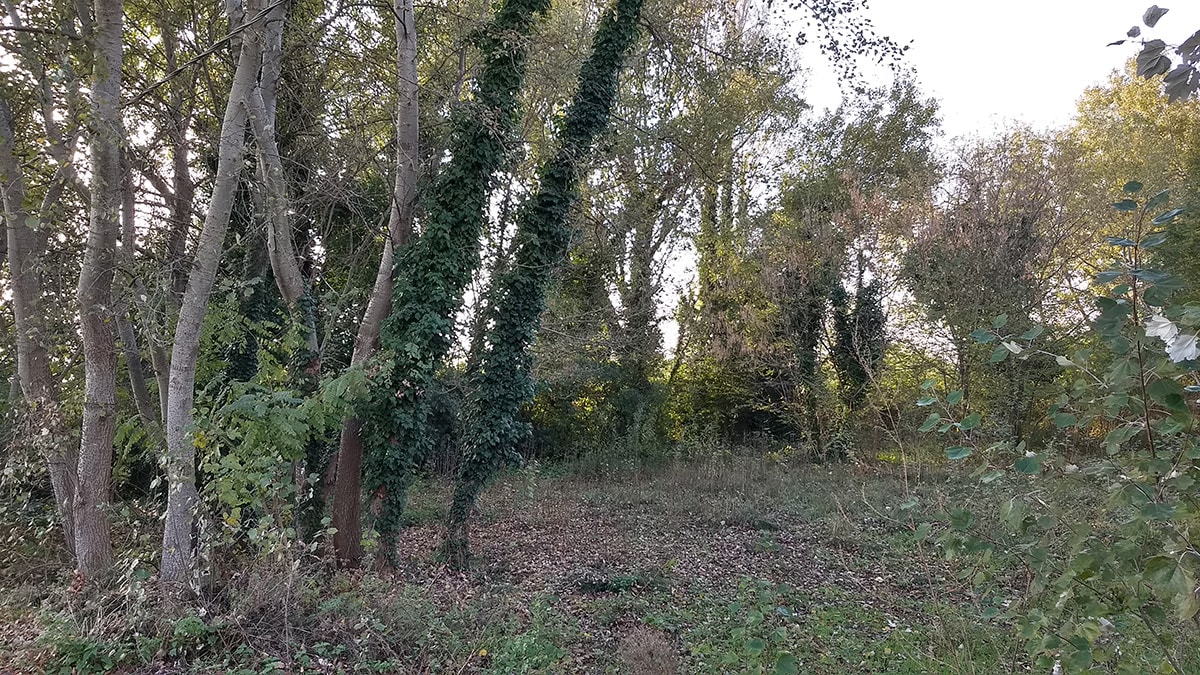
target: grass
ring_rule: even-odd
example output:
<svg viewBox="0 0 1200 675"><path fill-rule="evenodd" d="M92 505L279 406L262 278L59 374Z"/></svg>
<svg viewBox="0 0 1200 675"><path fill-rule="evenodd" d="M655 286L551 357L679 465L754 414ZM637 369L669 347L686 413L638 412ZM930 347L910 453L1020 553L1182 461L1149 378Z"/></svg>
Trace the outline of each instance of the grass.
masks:
<svg viewBox="0 0 1200 675"><path fill-rule="evenodd" d="M1030 665L1010 626L983 618L978 596L962 577L966 562L944 560L911 535L916 523L897 507L913 495L933 504L942 488L934 478L913 486L895 471L854 467L790 466L759 459L737 458L722 462L681 464L654 471L629 470L603 480L531 471L514 472L486 491L473 526L474 570L468 575L451 574L435 557L449 485L430 481L414 485L412 517L401 543L402 569L395 575L331 573L321 561L299 557L243 561L200 606L201 613L166 620L142 582L127 581L120 598L106 600L102 611L124 618L116 623L89 616L100 606L71 596L59 579L44 577L36 586L1 576L0 661L19 671L182 673L344 672L481 673L1023 673Z"/></svg>

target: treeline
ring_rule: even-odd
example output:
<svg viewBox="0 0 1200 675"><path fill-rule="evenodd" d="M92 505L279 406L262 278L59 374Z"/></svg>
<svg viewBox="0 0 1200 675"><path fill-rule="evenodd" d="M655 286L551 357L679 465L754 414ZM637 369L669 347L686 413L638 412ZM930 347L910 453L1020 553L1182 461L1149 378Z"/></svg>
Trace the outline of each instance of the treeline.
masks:
<svg viewBox="0 0 1200 675"><path fill-rule="evenodd" d="M390 559L405 521L405 495L415 476L434 471L456 480L443 554L456 567L469 564L469 516L482 489L502 469L530 459L576 461L585 468L721 455L743 447L814 461L872 461L899 448L927 456L921 384L936 379L984 414L990 437L1034 440L1064 433L1043 419L1047 398L1062 370L1051 356L1000 361L977 331L999 318L1018 335L1045 328L1062 341L1080 334L1097 313L1088 294L1124 224L1109 209L1128 180L1193 196L1200 177L1200 105L1167 101L1158 82L1121 75L1082 96L1077 123L1060 131L1011 129L985 139L939 142L937 106L906 73L882 89L858 88L839 109L817 113L804 104L802 64L768 4L515 0L376 7L254 0L226 5L98 1L94 8L51 1L15 5L0 38L14 65L0 72L0 153L5 227L0 374L7 378L4 507L30 513L53 503L55 529L84 579L105 579L117 558L156 571L171 590L194 591L213 568L246 550L328 545L341 566L360 564L366 524L375 558ZM815 33L853 88L856 57L898 64L904 51L856 19L861 3L836 2L814 8ZM1153 254L1188 283L1200 280L1193 215L1167 224L1173 245ZM159 550L123 551L111 538L127 531L122 501L165 514Z"/></svg>

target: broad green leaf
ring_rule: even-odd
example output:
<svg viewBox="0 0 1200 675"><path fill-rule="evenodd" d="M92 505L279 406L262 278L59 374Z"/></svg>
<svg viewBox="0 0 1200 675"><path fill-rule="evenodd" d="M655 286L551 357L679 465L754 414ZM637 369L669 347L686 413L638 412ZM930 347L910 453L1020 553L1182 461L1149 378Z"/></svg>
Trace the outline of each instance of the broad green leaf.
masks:
<svg viewBox="0 0 1200 675"><path fill-rule="evenodd" d="M1058 413L1053 416L1054 425L1059 428L1068 428L1076 425L1078 421L1077 417L1073 414L1067 413Z"/></svg>
<svg viewBox="0 0 1200 675"><path fill-rule="evenodd" d="M938 401L935 397L931 396L926 396L919 399L916 403L917 406L922 407L926 407L934 404Z"/></svg>
<svg viewBox="0 0 1200 675"><path fill-rule="evenodd" d="M997 330L1003 327L1007 324L1008 320L1008 314L1001 314L994 318L992 322L992 327Z"/></svg>
<svg viewBox="0 0 1200 675"><path fill-rule="evenodd" d="M920 542L926 539L930 535L932 527L930 523L925 522L918 525L913 534L913 538L915 542Z"/></svg>
<svg viewBox="0 0 1200 675"><path fill-rule="evenodd" d="M1005 346L1001 345L995 348L989 358L989 363L999 363L1005 360L1009 356L1010 352Z"/></svg>
<svg viewBox="0 0 1200 675"><path fill-rule="evenodd" d="M1143 249L1147 249L1156 247L1166 243L1168 236L1166 232L1157 232L1146 236L1139 244Z"/></svg>
<svg viewBox="0 0 1200 675"><path fill-rule="evenodd" d="M1058 355L1054 358L1056 358L1056 363L1060 366L1065 368L1074 367L1076 364L1066 357L1064 356Z"/></svg>
<svg viewBox="0 0 1200 675"><path fill-rule="evenodd" d="M1137 181L1129 181L1124 185L1123 190L1126 193L1133 194L1143 190L1143 184ZM1137 37L1137 35L1130 35L1130 37Z"/></svg>
<svg viewBox="0 0 1200 675"><path fill-rule="evenodd" d="M1004 476L1004 471L999 469L995 469L985 474L980 480L982 483L987 484L991 483Z"/></svg>
<svg viewBox="0 0 1200 675"><path fill-rule="evenodd" d="M760 638L752 638L745 643L746 651L754 655L756 655L762 652L766 649L767 645L766 641L765 641Z"/></svg>
<svg viewBox="0 0 1200 675"><path fill-rule="evenodd" d="M925 421L918 429L919 432L926 433L933 431L937 426L941 420L940 413L934 412L927 417Z"/></svg>
<svg viewBox="0 0 1200 675"><path fill-rule="evenodd" d="M981 413L976 412L969 415L960 422L959 427L962 431L969 431L978 427L982 420Z"/></svg>
<svg viewBox="0 0 1200 675"><path fill-rule="evenodd" d="M950 393L947 397L947 403L952 406L957 405L964 399L964 394L961 390L957 390Z"/></svg>
<svg viewBox="0 0 1200 675"><path fill-rule="evenodd" d="M789 652L782 652L777 658L773 671L774 675L799 675L799 667L796 657Z"/></svg>
<svg viewBox="0 0 1200 675"><path fill-rule="evenodd" d="M971 337L979 344L987 344L995 340L996 338L995 334L991 331L980 327L971 333Z"/></svg>
<svg viewBox="0 0 1200 675"><path fill-rule="evenodd" d="M1140 513L1148 519L1156 521L1170 521L1176 511L1173 505L1155 502L1149 502L1140 508Z"/></svg>
<svg viewBox="0 0 1200 675"><path fill-rule="evenodd" d="M1034 340L1044 332L1044 327L1040 326L1034 326L1020 336L1020 339L1028 341Z"/></svg>
<svg viewBox="0 0 1200 675"><path fill-rule="evenodd" d="M1111 207L1119 211L1127 212L1136 210L1138 206L1137 202L1130 199L1127 199L1111 204Z"/></svg>
<svg viewBox="0 0 1200 675"><path fill-rule="evenodd" d="M1040 473L1044 458L1036 454L1028 454L1018 459L1014 464L1014 468L1019 472L1028 475L1032 475Z"/></svg>
<svg viewBox="0 0 1200 675"><path fill-rule="evenodd" d="M1123 237L1107 236L1109 237L1105 237L1105 242L1111 245L1121 247L1136 247L1138 243L1131 239Z"/></svg>
<svg viewBox="0 0 1200 675"><path fill-rule="evenodd" d="M1161 378L1147 385L1147 394L1156 402L1173 412L1182 413L1187 413L1190 409L1183 395L1183 387L1177 382L1168 378Z"/></svg>
<svg viewBox="0 0 1200 675"><path fill-rule="evenodd" d="M954 461L960 460L964 459L972 454L972 450L970 447L962 446L953 446L948 448L947 448L945 452L948 459Z"/></svg>

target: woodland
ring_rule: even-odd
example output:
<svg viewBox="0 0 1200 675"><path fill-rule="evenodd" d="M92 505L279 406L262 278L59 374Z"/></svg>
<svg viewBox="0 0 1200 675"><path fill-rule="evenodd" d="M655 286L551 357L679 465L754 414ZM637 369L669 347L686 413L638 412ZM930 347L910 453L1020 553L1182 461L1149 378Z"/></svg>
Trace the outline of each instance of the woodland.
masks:
<svg viewBox="0 0 1200 675"><path fill-rule="evenodd" d="M975 137L946 139L938 104L906 61L907 47L875 29L866 0L456 0L361 2L342 0L5 0L0 36L0 394L0 673L1200 673L1200 36L1154 5L1111 46L1112 76L1081 92L1072 123L1049 130L1014 124ZM842 104L818 110L805 97L815 67L838 73Z"/></svg>

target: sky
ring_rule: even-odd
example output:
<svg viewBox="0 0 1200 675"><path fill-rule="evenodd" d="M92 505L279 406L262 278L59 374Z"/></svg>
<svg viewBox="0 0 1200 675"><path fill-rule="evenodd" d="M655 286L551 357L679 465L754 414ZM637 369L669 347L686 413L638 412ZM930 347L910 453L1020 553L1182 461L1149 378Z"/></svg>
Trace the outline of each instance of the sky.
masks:
<svg viewBox="0 0 1200 675"><path fill-rule="evenodd" d="M1072 120L1076 102L1086 87L1104 82L1109 74L1137 52L1137 45L1105 46L1121 38L1134 25L1142 26L1144 38L1160 38L1171 44L1178 44L1200 28L1200 1L1164 2L1161 6L1170 9L1153 30L1141 25L1141 16L1152 3L1141 0L1022 0L963 2L959 0L869 0L868 14L878 31L902 44L911 43L906 62L914 69L924 92L940 100L946 138L988 133L1014 119L1039 128L1065 126ZM836 106L840 96L833 72L816 53L803 59L814 70L806 93L817 108Z"/></svg>

